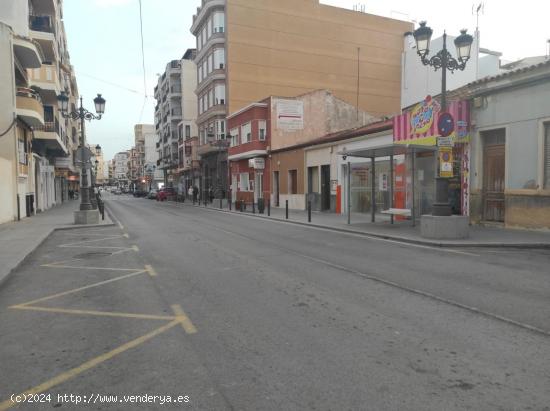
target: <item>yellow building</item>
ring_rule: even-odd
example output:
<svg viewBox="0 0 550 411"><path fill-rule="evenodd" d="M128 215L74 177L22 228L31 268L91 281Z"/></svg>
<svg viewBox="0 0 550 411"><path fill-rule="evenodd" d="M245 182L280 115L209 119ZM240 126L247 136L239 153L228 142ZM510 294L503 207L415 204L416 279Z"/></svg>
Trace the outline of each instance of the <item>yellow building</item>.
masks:
<svg viewBox="0 0 550 411"><path fill-rule="evenodd" d="M243 107L270 96L296 96L320 89L328 89L337 97L376 116L398 113L400 109L401 61L404 33L413 29L412 23L320 4L318 0L204 0L193 19L191 31L197 38L197 53L196 58L198 83L196 91L198 99L199 154L201 158L204 185L226 185L224 181L213 181L227 174L216 169L227 164L224 157L219 158L221 143L215 143L226 138L225 118Z"/></svg>

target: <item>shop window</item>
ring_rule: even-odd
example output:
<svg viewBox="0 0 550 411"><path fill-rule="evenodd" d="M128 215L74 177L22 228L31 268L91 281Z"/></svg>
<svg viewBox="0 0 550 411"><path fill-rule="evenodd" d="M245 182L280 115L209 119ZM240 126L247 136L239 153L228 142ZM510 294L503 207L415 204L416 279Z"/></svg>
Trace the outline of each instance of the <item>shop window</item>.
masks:
<svg viewBox="0 0 550 411"><path fill-rule="evenodd" d="M289 170L288 173L288 194L297 194L297 170Z"/></svg>
<svg viewBox="0 0 550 411"><path fill-rule="evenodd" d="M544 189L550 189L550 123L545 123L544 128Z"/></svg>

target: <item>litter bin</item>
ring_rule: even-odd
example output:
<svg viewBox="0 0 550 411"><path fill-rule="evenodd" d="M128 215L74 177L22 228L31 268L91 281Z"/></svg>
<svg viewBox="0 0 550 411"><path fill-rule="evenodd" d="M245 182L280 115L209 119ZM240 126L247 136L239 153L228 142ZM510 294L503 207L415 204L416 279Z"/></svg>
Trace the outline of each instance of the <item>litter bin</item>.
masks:
<svg viewBox="0 0 550 411"><path fill-rule="evenodd" d="M257 202L258 210L259 214L263 214L265 209L265 202L263 198L259 198L258 200L257 198Z"/></svg>

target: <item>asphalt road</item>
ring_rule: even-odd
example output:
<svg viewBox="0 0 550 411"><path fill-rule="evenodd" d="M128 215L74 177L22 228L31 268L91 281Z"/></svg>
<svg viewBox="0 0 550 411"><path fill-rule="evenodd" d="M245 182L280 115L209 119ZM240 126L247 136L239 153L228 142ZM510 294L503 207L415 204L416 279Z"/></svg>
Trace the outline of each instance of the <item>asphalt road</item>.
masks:
<svg viewBox="0 0 550 411"><path fill-rule="evenodd" d="M102 230L73 230L54 234L0 290L0 411L11 394L29 390L54 394L73 393L90 397L97 393L120 395L189 395L189 402L182 404L85 404L91 409L390 410L550 410L550 257L546 251L471 249L440 249L366 238L199 208L118 196L106 201L119 226ZM20 409L50 409L53 404L21 404ZM79 409L58 401L60 408Z"/></svg>

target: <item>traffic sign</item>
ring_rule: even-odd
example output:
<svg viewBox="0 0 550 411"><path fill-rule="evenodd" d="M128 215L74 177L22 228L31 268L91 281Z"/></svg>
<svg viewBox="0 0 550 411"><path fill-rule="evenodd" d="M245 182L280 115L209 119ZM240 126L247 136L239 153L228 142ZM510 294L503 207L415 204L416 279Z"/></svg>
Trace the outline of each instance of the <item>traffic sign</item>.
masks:
<svg viewBox="0 0 550 411"><path fill-rule="evenodd" d="M451 114L447 112L443 112L445 113L440 113L438 121L438 131L440 135L440 136L445 137L450 136L453 132L455 127L455 123L453 118Z"/></svg>

